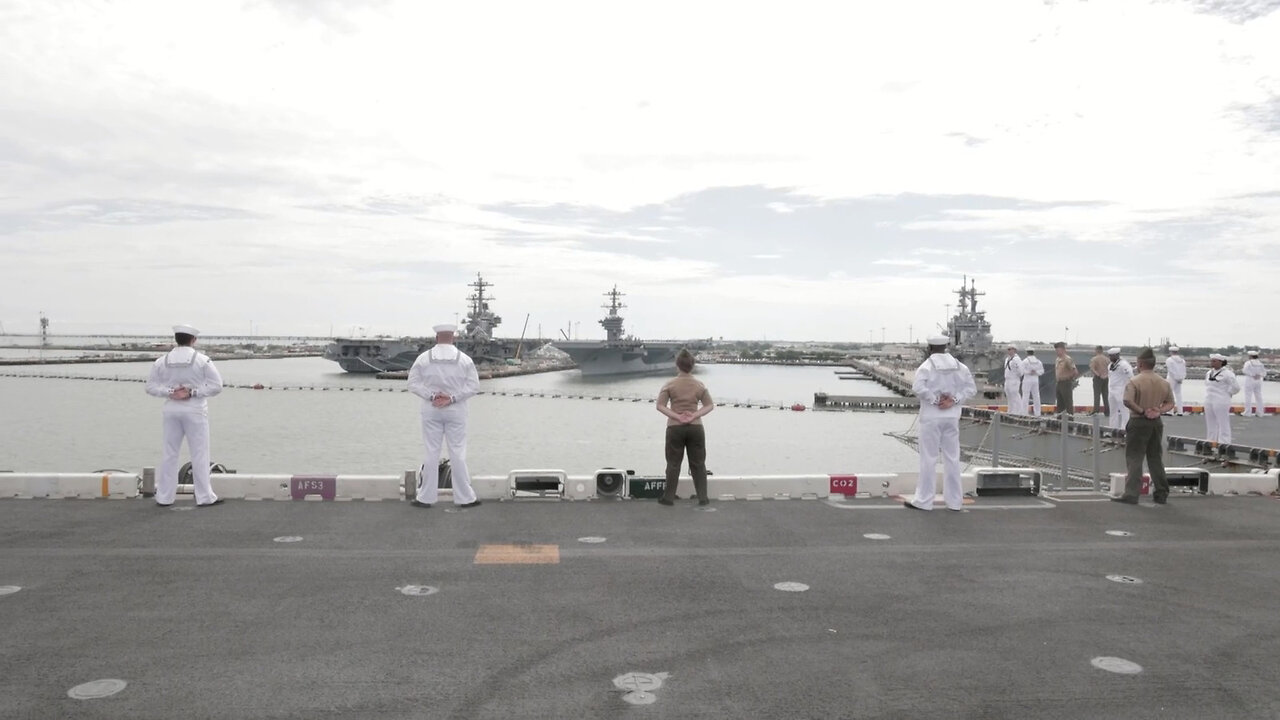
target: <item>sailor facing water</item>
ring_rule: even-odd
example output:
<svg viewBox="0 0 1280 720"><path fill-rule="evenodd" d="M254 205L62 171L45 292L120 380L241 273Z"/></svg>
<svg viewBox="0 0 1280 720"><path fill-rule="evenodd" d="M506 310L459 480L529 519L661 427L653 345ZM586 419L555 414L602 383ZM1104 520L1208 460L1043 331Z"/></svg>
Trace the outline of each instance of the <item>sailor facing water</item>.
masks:
<svg viewBox="0 0 1280 720"><path fill-rule="evenodd" d="M1182 392L1182 384L1186 377L1186 363L1184 358L1179 354L1180 350L1176 345L1168 348L1170 354L1165 363L1167 380L1171 387L1175 402L1174 414L1180 416L1184 415Z"/></svg>
<svg viewBox="0 0 1280 720"><path fill-rule="evenodd" d="M1022 405L1024 412L1033 416L1042 416L1042 409L1040 387L1041 376L1045 373L1043 363L1035 355L1034 348L1027 348L1025 357L1022 364Z"/></svg>
<svg viewBox="0 0 1280 720"><path fill-rule="evenodd" d="M442 444L448 445L452 473L453 499L455 505L466 508L481 505L470 483L466 461L467 401L479 392L479 378L473 360L454 345L455 324L441 324L433 327L436 337L436 344L418 357L409 371L408 389L422 399L421 420L425 457L416 498L411 504L418 507L429 507L438 500L439 466Z"/></svg>
<svg viewBox="0 0 1280 720"><path fill-rule="evenodd" d="M936 465L940 453L943 461L943 496L948 510L961 511L963 502L958 428L962 405L977 394L975 382L969 369L946 351L948 339L945 335L927 338L929 355L916 371L912 389L921 402L918 421L920 466L917 488L913 499L903 502L907 508L931 511L936 493Z"/></svg>
<svg viewBox="0 0 1280 720"><path fill-rule="evenodd" d="M1021 389L1023 366L1023 360L1018 357L1016 347L1011 345L1007 349L1007 355L1004 367L1004 391L1006 398L1007 413L1015 414L1025 414Z"/></svg>
<svg viewBox="0 0 1280 720"><path fill-rule="evenodd" d="M1263 381L1266 373L1266 368L1258 358L1259 352L1254 349L1247 352L1250 358L1242 367L1242 373L1245 377L1243 385L1244 389L1244 407L1241 416L1248 417L1262 417L1265 413L1265 407L1263 403L1262 394Z"/></svg>
<svg viewBox="0 0 1280 720"><path fill-rule="evenodd" d="M151 368L146 388L148 395L166 398L162 413L163 453L157 480L155 500L159 506L169 506L175 501L178 482L178 461L182 443L185 437L191 458L196 506L203 507L223 503L213 492L210 481L210 444L207 399L222 392L222 379L212 361L194 348L199 331L188 325L173 326L176 346L165 355L157 359Z"/></svg>
<svg viewBox="0 0 1280 720"><path fill-rule="evenodd" d="M1239 392L1240 386L1233 371L1226 363L1226 356L1215 353L1210 356L1211 366L1206 375L1204 411L1206 424L1206 440L1223 444L1230 444L1232 440L1232 431L1230 423L1231 396Z"/></svg>
<svg viewBox="0 0 1280 720"><path fill-rule="evenodd" d="M1113 429L1120 429L1126 427L1131 411L1124 405L1124 394L1125 388L1134 375L1132 366L1125 360L1120 357L1121 350L1117 347L1113 347L1108 350L1110 362L1107 370L1110 417L1109 426Z"/></svg>

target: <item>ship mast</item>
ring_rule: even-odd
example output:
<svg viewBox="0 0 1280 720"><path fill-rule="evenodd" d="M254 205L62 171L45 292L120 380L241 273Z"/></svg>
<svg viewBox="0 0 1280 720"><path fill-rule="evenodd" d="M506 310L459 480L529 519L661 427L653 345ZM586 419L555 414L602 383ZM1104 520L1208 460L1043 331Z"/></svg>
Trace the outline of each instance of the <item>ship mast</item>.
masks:
<svg viewBox="0 0 1280 720"><path fill-rule="evenodd" d="M495 327L501 323L501 318L489 310L489 303L496 298L484 295L486 288L491 288L492 284L483 280L481 274L477 271L477 279L468 285L475 290L467 299L470 303L470 310L466 328L469 333L479 330L489 335Z"/></svg>
<svg viewBox="0 0 1280 720"><path fill-rule="evenodd" d="M607 342L617 342L623 338L623 317L619 315L618 311L626 306L619 301L625 295L617 289L616 283L612 290L603 295L610 298L610 302L602 307L609 311L608 315L598 322L607 332Z"/></svg>

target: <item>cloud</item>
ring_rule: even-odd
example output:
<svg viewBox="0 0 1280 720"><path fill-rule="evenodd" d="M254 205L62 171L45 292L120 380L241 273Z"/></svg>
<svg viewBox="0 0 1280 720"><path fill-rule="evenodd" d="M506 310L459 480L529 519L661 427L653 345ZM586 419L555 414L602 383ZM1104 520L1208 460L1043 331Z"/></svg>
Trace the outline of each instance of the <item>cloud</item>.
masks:
<svg viewBox="0 0 1280 720"><path fill-rule="evenodd" d="M1280 9L1280 0L1191 0L1194 7L1200 12L1221 17L1236 23L1245 23L1265 17Z"/></svg>

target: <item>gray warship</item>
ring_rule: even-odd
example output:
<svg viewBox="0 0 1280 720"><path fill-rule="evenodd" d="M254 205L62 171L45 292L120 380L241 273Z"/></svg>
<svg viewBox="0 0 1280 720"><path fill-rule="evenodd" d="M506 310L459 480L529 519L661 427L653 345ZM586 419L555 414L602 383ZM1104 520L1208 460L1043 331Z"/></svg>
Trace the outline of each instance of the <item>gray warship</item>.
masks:
<svg viewBox="0 0 1280 720"><path fill-rule="evenodd" d="M336 338L326 348L324 357L339 364L344 371L352 373L373 373L408 370L420 354L434 345L434 337L424 338L378 336L370 338ZM485 293L492 286L477 273L476 280L468 285L474 290L468 297L469 310L464 327L457 333L456 344L478 364L502 364L516 357L523 340L494 338L493 332L503 319L490 309L490 302L495 299Z"/></svg>
<svg viewBox="0 0 1280 720"><path fill-rule="evenodd" d="M943 330L950 340L952 353L969 368L979 385L979 391L991 397L1003 391L1005 348L994 345L991 332L991 324L986 318L986 312L978 310L978 298L987 293L976 290L976 280L964 276L960 289L951 291L959 296L958 309ZM1051 347L1036 353L1045 367L1045 372L1040 378L1041 398L1050 403L1055 396L1054 353ZM1087 369L1092 349L1069 347L1067 351L1083 374ZM1025 348L1018 348L1019 356L1025 356Z"/></svg>
<svg viewBox="0 0 1280 720"><path fill-rule="evenodd" d="M655 373L672 371L675 366L675 356L680 349L686 347L693 349L688 343L667 341L647 341L624 335L623 317L617 312L626 306L619 301L625 295L615 287L604 295L611 301L603 306L609 313L598 322L606 331L606 339L602 341L576 341L572 340L552 341L554 347L568 354L577 365L584 377Z"/></svg>

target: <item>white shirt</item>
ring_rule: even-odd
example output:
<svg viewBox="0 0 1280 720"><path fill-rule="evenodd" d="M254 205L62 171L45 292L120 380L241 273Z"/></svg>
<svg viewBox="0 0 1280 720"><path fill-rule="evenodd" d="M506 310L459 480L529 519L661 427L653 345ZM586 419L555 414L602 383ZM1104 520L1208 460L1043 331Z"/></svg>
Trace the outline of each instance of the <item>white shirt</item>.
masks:
<svg viewBox="0 0 1280 720"><path fill-rule="evenodd" d="M912 388L913 392L920 400L921 406L920 415L922 419L930 418L949 417L960 418L962 405L977 394L975 382L969 369L952 355L945 353L933 353L917 368ZM954 399L956 405L944 410L936 406L943 395L948 395Z"/></svg>
<svg viewBox="0 0 1280 720"><path fill-rule="evenodd" d="M478 373L471 358L451 344L437 344L418 357L409 372L408 390L424 400L424 410L431 407L432 398L439 392L452 397L454 403L462 403L479 392Z"/></svg>
<svg viewBox="0 0 1280 720"><path fill-rule="evenodd" d="M1165 360L1167 380L1171 382L1180 382L1186 379L1186 366L1185 359L1179 355L1171 355Z"/></svg>
<svg viewBox="0 0 1280 720"><path fill-rule="evenodd" d="M1206 402L1212 401L1229 402L1231 396L1239 392L1240 388L1236 377L1230 367L1225 366L1216 370L1211 368L1206 374Z"/></svg>
<svg viewBox="0 0 1280 720"><path fill-rule="evenodd" d="M1016 354L1005 359L1005 372L1004 377L1006 383L1017 383L1020 379L1023 373L1023 361Z"/></svg>
<svg viewBox="0 0 1280 720"><path fill-rule="evenodd" d="M1261 380L1265 377L1266 371L1265 367L1260 360L1254 358L1245 362L1242 368L1242 374L1249 378L1257 380Z"/></svg>
<svg viewBox="0 0 1280 720"><path fill-rule="evenodd" d="M206 398L216 396L222 391L223 381L212 361L205 355L188 346L177 346L165 355L157 359L151 368L145 392L152 396L168 398L163 408L163 412L190 412L207 414ZM194 397L183 400L177 400L167 397L179 387L184 387L194 392Z"/></svg>
<svg viewBox="0 0 1280 720"><path fill-rule="evenodd" d="M1044 367L1042 362L1035 356L1029 356L1023 360L1022 369L1022 375L1025 377L1038 377L1044 374Z"/></svg>
<svg viewBox="0 0 1280 720"><path fill-rule="evenodd" d="M1109 393L1118 395L1122 395L1125 387L1134 375L1132 366L1122 358L1109 364L1108 369L1108 385Z"/></svg>

